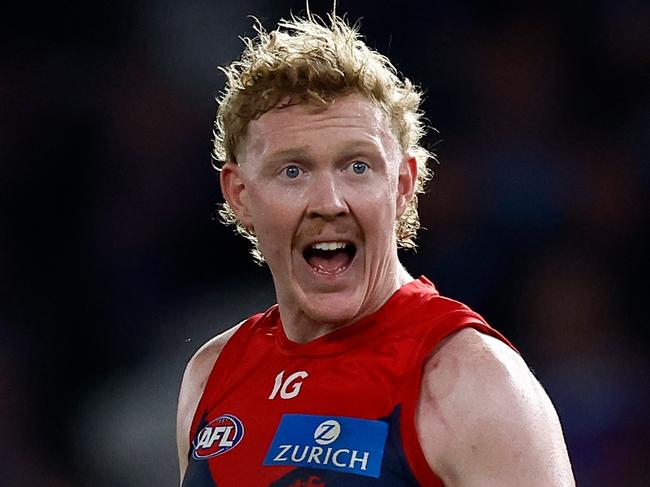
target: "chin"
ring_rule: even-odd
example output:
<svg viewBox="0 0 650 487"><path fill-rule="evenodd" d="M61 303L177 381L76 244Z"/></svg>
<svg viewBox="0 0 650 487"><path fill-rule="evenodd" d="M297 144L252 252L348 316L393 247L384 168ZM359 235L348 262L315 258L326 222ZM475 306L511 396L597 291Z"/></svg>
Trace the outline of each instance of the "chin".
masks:
<svg viewBox="0 0 650 487"><path fill-rule="evenodd" d="M349 297L325 295L317 298L312 298L308 304L302 307L305 313L311 320L318 323L341 326L350 324L359 319L361 305L354 305L354 298L350 299Z"/></svg>

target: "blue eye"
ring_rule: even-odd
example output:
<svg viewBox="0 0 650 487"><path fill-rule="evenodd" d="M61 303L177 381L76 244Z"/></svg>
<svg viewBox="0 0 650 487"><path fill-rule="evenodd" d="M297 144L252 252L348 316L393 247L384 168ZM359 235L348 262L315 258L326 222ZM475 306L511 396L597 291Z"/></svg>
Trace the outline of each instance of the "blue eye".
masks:
<svg viewBox="0 0 650 487"><path fill-rule="evenodd" d="M352 169L355 174L363 174L368 169L368 165L366 163L358 161L355 161L352 165Z"/></svg>
<svg viewBox="0 0 650 487"><path fill-rule="evenodd" d="M285 174L288 178L293 179L297 178L300 174L300 170L297 166L293 165L292 165L285 167L284 172Z"/></svg>

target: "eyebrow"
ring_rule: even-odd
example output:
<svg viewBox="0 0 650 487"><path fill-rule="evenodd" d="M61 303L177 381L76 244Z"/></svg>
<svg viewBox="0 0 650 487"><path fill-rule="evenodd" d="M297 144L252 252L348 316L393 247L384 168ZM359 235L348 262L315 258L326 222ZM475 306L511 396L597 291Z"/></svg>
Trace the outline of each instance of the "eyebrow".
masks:
<svg viewBox="0 0 650 487"><path fill-rule="evenodd" d="M268 159L284 159L303 158L307 157L309 153L308 146L301 146L299 147L294 147L286 149L282 149L277 151L273 151L268 154Z"/></svg>

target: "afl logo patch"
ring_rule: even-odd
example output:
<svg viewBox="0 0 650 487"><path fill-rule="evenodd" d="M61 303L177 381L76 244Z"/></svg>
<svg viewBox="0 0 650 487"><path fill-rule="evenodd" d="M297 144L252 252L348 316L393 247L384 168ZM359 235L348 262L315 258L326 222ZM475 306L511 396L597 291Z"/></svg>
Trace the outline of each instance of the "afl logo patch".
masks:
<svg viewBox="0 0 650 487"><path fill-rule="evenodd" d="M193 442L193 448L192 455L194 459L203 460L223 454L237 446L244 436L244 427L242 422L235 416L229 414L225 414L213 420L200 431Z"/></svg>

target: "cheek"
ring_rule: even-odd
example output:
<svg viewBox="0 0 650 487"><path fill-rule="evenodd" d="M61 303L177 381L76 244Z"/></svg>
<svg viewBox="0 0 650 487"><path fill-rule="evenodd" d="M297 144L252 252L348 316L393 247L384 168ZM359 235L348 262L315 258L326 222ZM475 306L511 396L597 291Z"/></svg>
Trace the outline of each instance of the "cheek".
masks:
<svg viewBox="0 0 650 487"><path fill-rule="evenodd" d="M390 240L392 237L392 230L396 216L395 195L386 184L382 191L363 192L358 194L353 208L353 212L364 228L364 232L367 236L376 235L381 237L388 235Z"/></svg>
<svg viewBox="0 0 650 487"><path fill-rule="evenodd" d="M300 212L295 197L289 198L286 192L279 192L257 188L249 192L249 206L256 235L263 251L268 252L275 252L280 248L286 248L287 242L291 240Z"/></svg>
<svg viewBox="0 0 650 487"><path fill-rule="evenodd" d="M361 192L360 196L366 206L373 208L376 214L384 216L387 216L395 213L396 189L394 183L389 179L382 179L375 182L371 185Z"/></svg>

